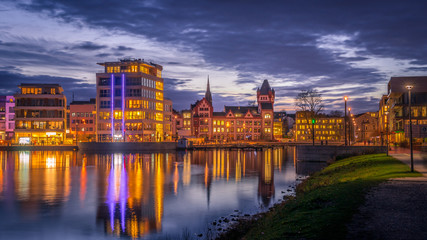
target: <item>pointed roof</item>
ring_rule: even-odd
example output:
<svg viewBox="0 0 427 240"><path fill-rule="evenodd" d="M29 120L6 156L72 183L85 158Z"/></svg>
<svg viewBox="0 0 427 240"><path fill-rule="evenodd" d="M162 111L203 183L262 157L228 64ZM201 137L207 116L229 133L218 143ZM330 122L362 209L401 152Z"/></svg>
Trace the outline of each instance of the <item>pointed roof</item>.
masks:
<svg viewBox="0 0 427 240"><path fill-rule="evenodd" d="M269 94L269 91L271 91L271 88L267 79L266 78L263 82L262 87L261 85L260 93L261 95L265 95Z"/></svg>
<svg viewBox="0 0 427 240"><path fill-rule="evenodd" d="M210 90L209 76L208 74L207 83L207 89L205 95L206 100L209 101L212 105L212 96Z"/></svg>

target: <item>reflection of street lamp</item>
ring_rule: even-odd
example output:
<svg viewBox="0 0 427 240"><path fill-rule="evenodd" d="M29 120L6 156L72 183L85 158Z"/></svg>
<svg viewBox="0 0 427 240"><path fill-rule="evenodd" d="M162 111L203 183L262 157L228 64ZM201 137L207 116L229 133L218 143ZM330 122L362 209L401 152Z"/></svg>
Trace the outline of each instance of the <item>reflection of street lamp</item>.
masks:
<svg viewBox="0 0 427 240"><path fill-rule="evenodd" d="M345 146L347 146L347 119L346 121L347 115L347 103L348 97L346 96L344 97L345 105L345 109L344 113L345 111L344 122L344 131L345 137L344 135L345 142Z"/></svg>
<svg viewBox="0 0 427 240"><path fill-rule="evenodd" d="M76 146L78 146L78 123L76 119L76 133L75 131L76 135Z"/></svg>
<svg viewBox="0 0 427 240"><path fill-rule="evenodd" d="M408 89L409 97L408 95L409 101L409 122L410 140L410 154L411 168L411 172L415 171L414 170L413 155L412 132L412 127L411 110L411 89L414 87L411 85L407 85L406 88Z"/></svg>
<svg viewBox="0 0 427 240"><path fill-rule="evenodd" d="M386 145L387 149L386 153L388 157L389 155L389 127L388 123L389 117L388 118L389 111L385 111L386 119L387 120L386 123Z"/></svg>

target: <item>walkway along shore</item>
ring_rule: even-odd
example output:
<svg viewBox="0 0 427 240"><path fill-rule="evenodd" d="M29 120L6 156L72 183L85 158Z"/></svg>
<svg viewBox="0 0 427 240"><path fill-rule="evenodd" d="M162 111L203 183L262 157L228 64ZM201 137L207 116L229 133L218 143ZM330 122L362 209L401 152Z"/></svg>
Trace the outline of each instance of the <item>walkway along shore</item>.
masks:
<svg viewBox="0 0 427 240"><path fill-rule="evenodd" d="M364 155L338 160L321 171L314 174L298 186L296 196L283 203L278 204L269 211L259 215L252 219L243 220L224 233L220 234L219 239L357 239L427 239L423 232L417 231L422 238L406 238L384 237L376 226L380 226L367 221L374 218L392 222L391 214L381 216L371 211L359 211L365 204L369 204L369 199L365 200L366 196L370 197L372 192L382 188L383 184L387 184L389 179L398 179L410 177L410 179L422 179L420 173L411 173L409 167L394 157L389 157L384 154L373 154L371 155ZM413 209L420 210L424 205L423 193L418 190L424 186L413 184L409 191L416 194L402 194L396 191L388 191L390 195L385 198L378 197L374 194L371 201L379 206L391 198L404 197L415 198ZM425 220L416 222L410 221L410 225L399 224L399 214L394 219L394 223L380 223L384 225L390 224L404 233L408 231L416 231L425 226ZM374 226L370 235L363 235L367 233L356 229L367 226ZM363 213L363 221L357 220L357 214ZM395 201L397 208L402 205L400 201ZM425 209L418 216L425 216ZM414 213L408 212L409 216ZM407 236L416 236L412 234Z"/></svg>

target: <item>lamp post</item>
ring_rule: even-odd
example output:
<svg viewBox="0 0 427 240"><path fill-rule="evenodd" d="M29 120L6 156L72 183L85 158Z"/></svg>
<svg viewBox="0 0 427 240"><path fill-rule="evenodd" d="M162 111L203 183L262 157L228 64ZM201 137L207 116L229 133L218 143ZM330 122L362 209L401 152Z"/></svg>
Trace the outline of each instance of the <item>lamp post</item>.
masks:
<svg viewBox="0 0 427 240"><path fill-rule="evenodd" d="M409 108L409 123L410 141L410 156L411 168L411 172L414 172L413 153L413 149L412 134L412 127L411 110L411 89L414 87L411 85L407 85L406 87L408 90Z"/></svg>
<svg viewBox="0 0 427 240"><path fill-rule="evenodd" d="M387 148L386 155L389 156L389 133L388 118L389 120L388 116L389 112L387 110L385 113L387 121L386 122L386 146Z"/></svg>
<svg viewBox="0 0 427 240"><path fill-rule="evenodd" d="M344 97L345 105L345 109L344 114L345 112L344 121L344 132L345 146L347 146L347 103L348 97L346 96Z"/></svg>
<svg viewBox="0 0 427 240"><path fill-rule="evenodd" d="M348 131L349 129L348 138L348 144L351 145L351 127L352 123L351 112L351 107L348 108L349 123L348 126L349 124L348 129L349 127Z"/></svg>

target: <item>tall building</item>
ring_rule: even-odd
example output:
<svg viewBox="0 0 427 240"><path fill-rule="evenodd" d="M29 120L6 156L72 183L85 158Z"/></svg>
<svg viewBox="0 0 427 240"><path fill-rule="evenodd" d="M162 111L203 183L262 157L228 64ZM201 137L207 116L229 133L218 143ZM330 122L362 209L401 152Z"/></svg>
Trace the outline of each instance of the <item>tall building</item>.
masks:
<svg viewBox="0 0 427 240"><path fill-rule="evenodd" d="M119 141L129 141L133 142L150 141L163 141L170 138L171 132L164 128L171 122L166 117L172 114L172 108L170 108L170 114L165 114L164 85L164 81L161 75L163 68L161 65L156 64L139 59L124 59L117 62L106 62L98 64L104 67L104 73L96 73L97 93L96 101L97 119L97 141L104 142ZM173 105L169 101L168 106Z"/></svg>
<svg viewBox="0 0 427 240"><path fill-rule="evenodd" d="M209 79L208 80L207 90L204 98L191 105L191 127L192 135L196 137L203 138L207 140L227 141L240 140L273 140L273 120L274 116L273 107L275 96L275 92L270 86L267 80L264 81L260 89L257 90L257 98L258 106L224 106L224 111L215 113L212 105L211 98Z"/></svg>
<svg viewBox="0 0 427 240"><path fill-rule="evenodd" d="M14 110L15 104L15 100L13 96L0 96L0 139L3 140L8 140L13 139L13 137L15 126L15 114Z"/></svg>
<svg viewBox="0 0 427 240"><path fill-rule="evenodd" d="M70 103L70 132L73 136L75 141L79 141L88 142L96 140L96 99L90 99L90 101L74 101Z"/></svg>
<svg viewBox="0 0 427 240"><path fill-rule="evenodd" d="M411 93L411 113L413 129L413 137L416 142L425 142L427 138L427 76L417 76L415 77L392 77L388 84L388 97L387 104L389 111L388 117L389 119L389 125L390 141L397 143L401 143L408 140L409 136L409 92L406 86L412 86Z"/></svg>
<svg viewBox="0 0 427 240"><path fill-rule="evenodd" d="M66 119L66 98L60 85L56 84L21 84L19 93L14 95L16 103L15 110L15 142L21 144L45 144L49 145L54 144L61 144L65 142Z"/></svg>

